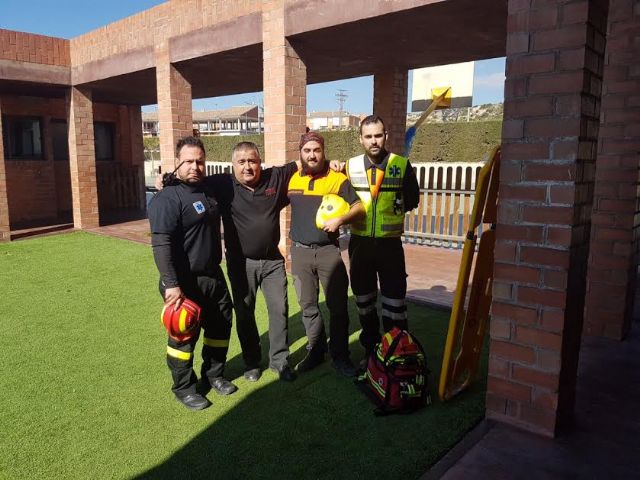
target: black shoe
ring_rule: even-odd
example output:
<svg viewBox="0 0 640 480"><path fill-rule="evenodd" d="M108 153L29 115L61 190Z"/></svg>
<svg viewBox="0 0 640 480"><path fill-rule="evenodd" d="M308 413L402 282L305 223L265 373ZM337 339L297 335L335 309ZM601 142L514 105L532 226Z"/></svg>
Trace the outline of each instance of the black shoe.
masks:
<svg viewBox="0 0 640 480"><path fill-rule="evenodd" d="M217 394L222 395L229 395L237 391L237 387L232 383L228 380L223 377L218 377L212 380L201 379L199 383L204 384L206 383L210 390L214 390Z"/></svg>
<svg viewBox="0 0 640 480"><path fill-rule="evenodd" d="M207 408L211 403L203 396L198 393L190 393L183 395L176 394L176 399L180 402L187 408L191 410L201 410Z"/></svg>
<svg viewBox="0 0 640 480"><path fill-rule="evenodd" d="M288 382L292 382L296 380L297 376L297 374L293 371L289 365L286 365L280 369L273 369L278 373L279 377L280 382L281 381Z"/></svg>
<svg viewBox="0 0 640 480"><path fill-rule="evenodd" d="M353 377L356 375L357 371L356 367L353 364L349 358L339 358L333 360L333 366L337 372L339 374L346 377Z"/></svg>
<svg viewBox="0 0 640 480"><path fill-rule="evenodd" d="M297 373L301 373L309 371L315 368L319 365L324 361L324 353L319 353L313 349L308 352L306 356L302 361L297 364L296 369Z"/></svg>
<svg viewBox="0 0 640 480"><path fill-rule="evenodd" d="M245 379L249 382L257 382L261 377L262 373L260 368L251 368L253 369L246 370L243 375Z"/></svg>

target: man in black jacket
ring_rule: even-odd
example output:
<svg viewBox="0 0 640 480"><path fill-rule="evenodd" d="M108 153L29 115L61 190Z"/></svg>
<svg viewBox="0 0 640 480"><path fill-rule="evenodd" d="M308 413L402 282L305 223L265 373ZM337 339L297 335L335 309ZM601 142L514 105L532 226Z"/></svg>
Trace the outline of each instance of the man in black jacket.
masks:
<svg viewBox="0 0 640 480"><path fill-rule="evenodd" d="M278 373L280 380L293 381L297 376L289 366L287 282L284 259L278 247L280 239L280 211L288 204L287 187L290 177L298 171L298 163L292 162L285 165L262 169L259 149L253 142L240 142L234 148L232 154L233 175L221 174L206 177L205 182L213 188L221 208L224 227L225 253L236 315L236 328L241 345L245 368L244 377L249 381L257 381L261 375L261 345L255 317L255 305L258 288L263 292L269 316L269 367Z"/></svg>
<svg viewBox="0 0 640 480"><path fill-rule="evenodd" d="M185 137L178 142L176 148L176 183L166 187L154 197L149 206L149 214L154 258L160 275L160 292L168 308L178 308L185 297L194 301L202 308L201 319L204 332L200 390L211 388L220 394L227 395L236 391L237 387L223 377L232 321L232 303L220 265L221 257L220 212L211 188L203 182L205 167L205 151L201 141L193 137ZM167 350L167 363L173 378L172 390L178 400L190 409L199 410L207 407L210 403L196 388L197 378L193 370L193 354L200 332L196 332L190 340L180 341L169 336Z"/></svg>

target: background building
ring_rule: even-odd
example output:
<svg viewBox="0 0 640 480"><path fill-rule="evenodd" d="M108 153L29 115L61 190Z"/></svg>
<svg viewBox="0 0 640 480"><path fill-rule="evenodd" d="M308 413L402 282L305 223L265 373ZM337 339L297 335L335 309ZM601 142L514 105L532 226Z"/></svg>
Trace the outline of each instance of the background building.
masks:
<svg viewBox="0 0 640 480"><path fill-rule="evenodd" d="M259 113L259 106L237 106L226 109L201 111L193 111L193 129L201 135L234 135L258 133L262 132L263 128L263 120ZM159 121L157 112L144 112L142 116L143 135L146 137L159 135Z"/></svg>
<svg viewBox="0 0 640 480"><path fill-rule="evenodd" d="M351 114L348 112L332 111L334 112L312 112L307 114L307 127L311 130L331 130L338 129L357 128L359 125L360 119L364 116L360 115Z"/></svg>

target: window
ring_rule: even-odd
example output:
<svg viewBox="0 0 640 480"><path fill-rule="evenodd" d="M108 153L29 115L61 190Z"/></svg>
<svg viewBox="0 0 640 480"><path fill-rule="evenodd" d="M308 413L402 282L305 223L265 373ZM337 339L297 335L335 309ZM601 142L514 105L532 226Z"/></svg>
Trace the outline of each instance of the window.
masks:
<svg viewBox="0 0 640 480"><path fill-rule="evenodd" d="M2 116L2 131L4 147L4 155L6 159L25 160L43 160L42 137L41 119L36 117Z"/></svg>
<svg viewBox="0 0 640 480"><path fill-rule="evenodd" d="M50 127L51 125L51 130L53 149L53 160L69 161L68 139L68 129L66 120L51 120Z"/></svg>
<svg viewBox="0 0 640 480"><path fill-rule="evenodd" d="M114 154L115 124L106 122L95 122L94 125L95 153L95 157L97 161L110 161L114 160Z"/></svg>

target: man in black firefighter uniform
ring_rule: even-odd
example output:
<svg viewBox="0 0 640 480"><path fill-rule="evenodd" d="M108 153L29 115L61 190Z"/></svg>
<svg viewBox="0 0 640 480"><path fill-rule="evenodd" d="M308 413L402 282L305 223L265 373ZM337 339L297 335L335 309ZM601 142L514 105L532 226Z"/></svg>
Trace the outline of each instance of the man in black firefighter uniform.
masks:
<svg viewBox="0 0 640 480"><path fill-rule="evenodd" d="M291 204L291 220L290 237L292 241L291 254L292 270L295 288L302 311L302 317L308 340L308 354L297 366L298 373L308 371L322 363L327 347L327 340L323 321L318 304L319 283L322 284L330 317L330 351L336 371L344 376L353 376L356 371L350 359L348 347L348 329L349 323L347 302L349 282L345 266L342 260L338 243L339 227L364 216L364 210L358 197L344 174L329 169L329 162L324 159L324 138L313 131L303 135L300 141L300 157L303 168L289 180L288 194ZM325 194L337 194L351 206L349 212L326 221L322 230L315 225L316 213Z"/></svg>
<svg viewBox="0 0 640 480"><path fill-rule="evenodd" d="M377 293L379 280L382 306L382 324L385 332L396 326L407 329L407 316L405 300L407 286L405 260L401 237L404 230L405 213L417 207L419 200L419 188L413 168L407 158L386 151L387 132L382 119L374 114L362 120L360 127L360 142L365 154L349 159L346 165L346 172L366 211L365 220L352 223L349 250L351 287L356 299L362 329L360 340L368 357L381 337L379 320L376 307Z"/></svg>
<svg viewBox="0 0 640 480"><path fill-rule="evenodd" d="M261 289L264 295L269 318L269 368L277 372L281 381L294 381L297 374L289 367L287 280L284 259L278 247L280 239L280 211L288 204L287 187L290 177L298 171L299 163L294 162L262 170L260 154L256 145L250 142L239 142L232 151L233 175L219 174L206 177L205 182L213 187L221 208L224 230L225 255L236 315L236 328L245 364L244 378L250 381L257 381L261 375L261 345L255 317L256 290Z"/></svg>
<svg viewBox="0 0 640 480"><path fill-rule="evenodd" d="M178 400L190 409L199 410L207 407L209 403L202 393L210 388L220 394L227 395L237 390L236 386L223 377L223 373L229 342L232 321L232 303L220 265L221 257L220 215L213 191L203 183L205 167L205 151L201 141L193 137L185 137L178 142L176 148L176 183L166 187L154 197L149 206L149 212L154 259L160 274L160 291L166 306L178 308L185 297L194 301L202 308L201 317L203 334L201 379L197 389L197 378L192 368L194 351L200 332L196 332L191 339L181 342L169 336L167 350L167 363L173 378L172 390Z"/></svg>

